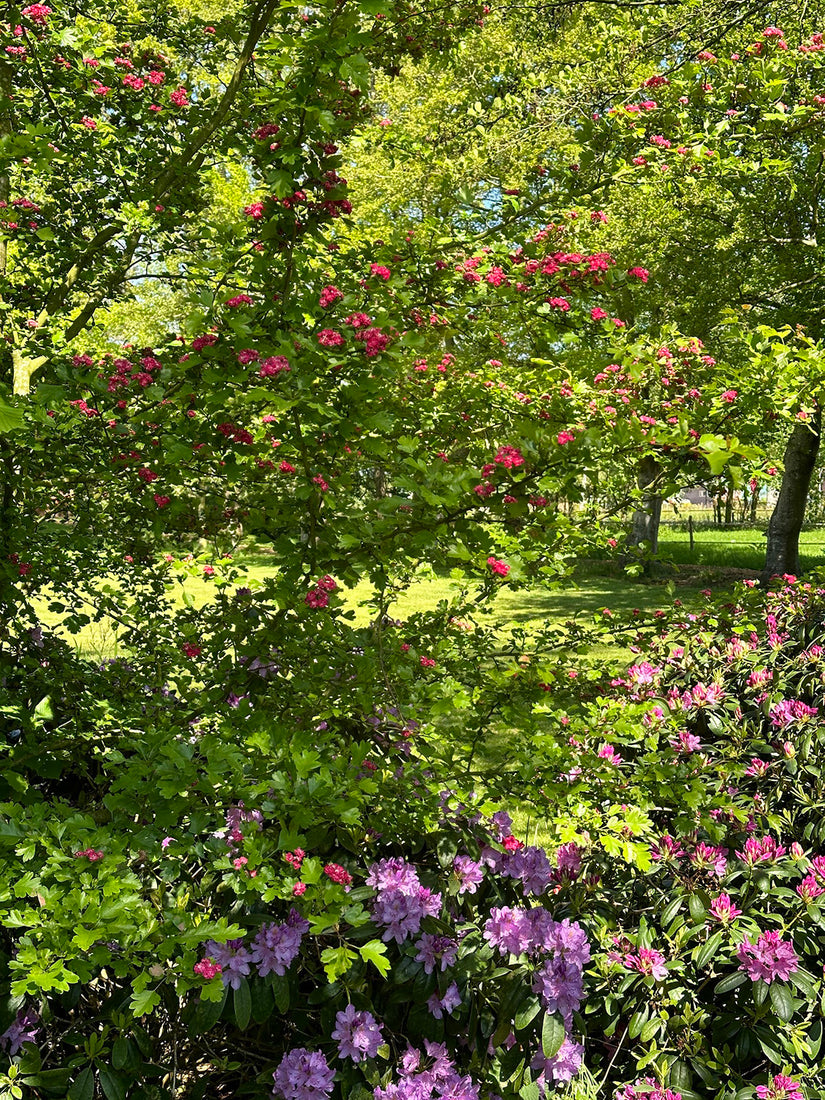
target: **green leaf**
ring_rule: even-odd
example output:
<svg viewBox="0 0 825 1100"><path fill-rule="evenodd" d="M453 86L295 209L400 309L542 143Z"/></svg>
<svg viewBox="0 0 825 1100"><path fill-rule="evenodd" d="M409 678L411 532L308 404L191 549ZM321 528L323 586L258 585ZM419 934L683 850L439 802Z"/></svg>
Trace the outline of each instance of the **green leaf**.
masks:
<svg viewBox="0 0 825 1100"><path fill-rule="evenodd" d="M270 980L276 1007L281 1014L285 1014L288 1011L290 1003L290 990L288 981L285 975L270 975Z"/></svg>
<svg viewBox="0 0 825 1100"><path fill-rule="evenodd" d="M700 896L696 894L691 894L688 900L689 911L692 919L696 924L701 924L705 922L707 915L707 910Z"/></svg>
<svg viewBox="0 0 825 1100"><path fill-rule="evenodd" d="M252 1006L252 1000L248 981L244 978L240 984L234 991L234 1012L237 1025L241 1030L245 1030L248 1026L251 1018Z"/></svg>
<svg viewBox="0 0 825 1100"><path fill-rule="evenodd" d="M787 985L779 982L772 982L769 988L769 992L770 998L773 1008L780 1020L787 1022L791 1019L794 1013L794 1009L793 1000Z"/></svg>
<svg viewBox="0 0 825 1100"><path fill-rule="evenodd" d="M359 948L359 952L362 959L366 962L371 962L383 977L386 977L391 967L391 963L387 957L387 949L385 944L381 940L373 939Z"/></svg>
<svg viewBox="0 0 825 1100"><path fill-rule="evenodd" d="M714 994L723 994L731 991L739 987L747 980L747 976L741 972L736 972L723 978L714 986Z"/></svg>
<svg viewBox="0 0 825 1100"><path fill-rule="evenodd" d="M93 1100L94 1092L94 1072L92 1066L87 1066L78 1075L73 1082L68 1092L68 1096L69 1100Z"/></svg>
<svg viewBox="0 0 825 1100"><path fill-rule="evenodd" d="M22 409L10 406L0 401L0 433L16 430L24 426L24 417Z"/></svg>
<svg viewBox="0 0 825 1100"><path fill-rule="evenodd" d="M107 1100L125 1100L126 1096L126 1085L121 1076L105 1065L98 1066L98 1075L101 1088Z"/></svg>
<svg viewBox="0 0 825 1100"><path fill-rule="evenodd" d="M555 1057L564 1042L565 1030L561 1017L556 1013L546 1013L543 1021L541 1038L544 1057L548 1059Z"/></svg>
<svg viewBox="0 0 825 1100"><path fill-rule="evenodd" d="M718 951L723 942L723 933L721 930L710 936L706 943L694 951L693 958L698 968L703 969Z"/></svg>
<svg viewBox="0 0 825 1100"><path fill-rule="evenodd" d="M117 1070L124 1069L130 1058L130 1044L127 1038L120 1036L114 1041L112 1049L112 1065Z"/></svg>
<svg viewBox="0 0 825 1100"><path fill-rule="evenodd" d="M321 956L328 982L333 983L350 970L354 961L357 957L355 952L345 946L335 948L328 948L323 951Z"/></svg>
<svg viewBox="0 0 825 1100"><path fill-rule="evenodd" d="M149 1014L161 1003L161 999L160 995L157 991L150 989L144 989L133 993L130 1002L130 1007L134 1016L138 1017Z"/></svg>
<svg viewBox="0 0 825 1100"><path fill-rule="evenodd" d="M50 695L45 695L38 703L32 712L33 717L42 721L53 720L54 714Z"/></svg>
<svg viewBox="0 0 825 1100"><path fill-rule="evenodd" d="M516 1030L522 1030L528 1026L538 1013L541 1007L540 1003L537 997L533 995L529 995L517 1012L515 1016L514 1024Z"/></svg>

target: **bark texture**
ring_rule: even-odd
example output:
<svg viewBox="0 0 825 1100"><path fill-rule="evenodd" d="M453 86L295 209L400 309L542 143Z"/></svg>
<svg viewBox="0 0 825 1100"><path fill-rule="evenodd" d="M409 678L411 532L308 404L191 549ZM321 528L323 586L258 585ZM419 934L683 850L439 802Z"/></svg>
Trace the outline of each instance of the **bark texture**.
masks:
<svg viewBox="0 0 825 1100"><path fill-rule="evenodd" d="M804 518L811 478L819 451L821 436L821 411L818 410L811 424L796 423L788 441L784 456L784 472L779 496L769 522L764 577L769 578L774 575L791 574L796 575L799 570L799 536Z"/></svg>
<svg viewBox="0 0 825 1100"><path fill-rule="evenodd" d="M637 477L637 484L642 493L640 503L633 515L629 544L637 547L643 542L649 543L649 553L654 556L658 553L658 541L662 504L661 496L654 487L662 469L655 457L647 455L640 462Z"/></svg>

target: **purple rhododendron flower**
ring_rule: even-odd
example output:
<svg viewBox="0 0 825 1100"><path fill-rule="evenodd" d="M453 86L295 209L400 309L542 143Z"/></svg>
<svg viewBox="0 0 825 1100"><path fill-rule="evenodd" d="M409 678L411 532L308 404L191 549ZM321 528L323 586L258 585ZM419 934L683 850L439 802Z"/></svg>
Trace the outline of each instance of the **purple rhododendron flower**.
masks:
<svg viewBox="0 0 825 1100"><path fill-rule="evenodd" d="M213 959L221 968L221 976L224 986L228 985L233 989L238 989L244 977L248 976L250 972L251 953L243 946L243 939L239 938L222 944L211 940L204 944L205 957Z"/></svg>
<svg viewBox="0 0 825 1100"><path fill-rule="evenodd" d="M568 1083L579 1071L581 1066L583 1051L583 1047L567 1036L559 1050L553 1058L546 1059L540 1050L531 1061L531 1069L540 1071L535 1080L544 1095L547 1090L547 1085L551 1083Z"/></svg>
<svg viewBox="0 0 825 1100"><path fill-rule="evenodd" d="M582 997L583 983L581 966L575 962L556 957L547 961L534 975L533 988L538 994L547 1012L559 1012L568 1026L574 1012L580 1007Z"/></svg>
<svg viewBox="0 0 825 1100"><path fill-rule="evenodd" d="M628 1084L621 1089L617 1089L615 1094L616 1100L682 1100L680 1093L667 1089L653 1078L638 1079L633 1085Z"/></svg>
<svg viewBox="0 0 825 1100"><path fill-rule="evenodd" d="M741 963L739 969L746 972L752 981L762 980L769 984L776 979L787 980L791 974L799 969L797 956L792 943L782 940L777 931L766 931L761 934L754 945L746 937L738 946L737 955Z"/></svg>
<svg viewBox="0 0 825 1100"><path fill-rule="evenodd" d="M479 1087L470 1076L460 1075L449 1057L445 1045L425 1041L426 1061L420 1051L410 1049L403 1055L400 1069L402 1078L396 1083L391 1083L384 1088L376 1087L373 1092L374 1100L479 1100Z"/></svg>
<svg viewBox="0 0 825 1100"><path fill-rule="evenodd" d="M665 978L667 974L667 968L665 964L664 957L659 951L643 948L639 948L636 954L628 954L624 961L626 966L644 975L651 976L657 981Z"/></svg>
<svg viewBox="0 0 825 1100"><path fill-rule="evenodd" d="M484 874L482 864L473 860L468 856L464 855L455 857L453 864L454 872L458 878L460 883L458 890L459 896L465 893L476 894L477 886L482 882Z"/></svg>
<svg viewBox="0 0 825 1100"><path fill-rule="evenodd" d="M493 907L484 927L483 937L503 954L512 954L517 955L527 951L533 944L533 927L526 910L507 907Z"/></svg>
<svg viewBox="0 0 825 1100"><path fill-rule="evenodd" d="M784 700L771 707L769 714L772 725L777 728L783 729L795 721L800 721L806 718L816 716L818 712L816 707L812 707L799 700Z"/></svg>
<svg viewBox="0 0 825 1100"><path fill-rule="evenodd" d="M288 1100L320 1100L332 1091L335 1073L321 1052L312 1052L304 1048L296 1048L286 1054L274 1073L274 1093Z"/></svg>
<svg viewBox="0 0 825 1100"><path fill-rule="evenodd" d="M343 1011L336 1012L335 1027L330 1036L338 1042L339 1058L348 1058L357 1063L375 1057L382 1041L381 1026L369 1011L357 1011L351 1003Z"/></svg>
<svg viewBox="0 0 825 1100"><path fill-rule="evenodd" d="M283 975L298 955L303 935L309 929L309 923L292 908L286 923L262 925L254 939L251 950L251 960L257 965L259 977L265 977L270 973Z"/></svg>
<svg viewBox="0 0 825 1100"><path fill-rule="evenodd" d="M451 1015L456 1008L461 1005L462 999L456 983L452 982L446 991L443 997L440 997L437 991L431 995L427 1002L428 1009L435 1019L442 1019L444 1014Z"/></svg>
<svg viewBox="0 0 825 1100"><path fill-rule="evenodd" d="M373 918L377 923L385 926L382 938L385 942L391 940L401 943L410 935L419 932L422 919L427 916L437 916L441 910L442 896L421 885L415 869L403 859L393 858L379 861L371 866L366 880L367 884L376 888L377 893L373 903Z"/></svg>
<svg viewBox="0 0 825 1100"><path fill-rule="evenodd" d="M423 963L425 973L431 974L437 965L439 965L441 973L456 962L458 944L453 938L423 933L417 943L416 960Z"/></svg>
<svg viewBox="0 0 825 1100"><path fill-rule="evenodd" d="M0 1036L0 1046L11 1056L18 1054L21 1050L24 1043L29 1042L35 1042L39 1030L40 1018L33 1008L20 1010L11 1025Z"/></svg>
<svg viewBox="0 0 825 1100"><path fill-rule="evenodd" d="M736 856L751 866L763 862L775 862L786 854L786 849L769 836L759 839L749 836L742 851L736 851Z"/></svg>

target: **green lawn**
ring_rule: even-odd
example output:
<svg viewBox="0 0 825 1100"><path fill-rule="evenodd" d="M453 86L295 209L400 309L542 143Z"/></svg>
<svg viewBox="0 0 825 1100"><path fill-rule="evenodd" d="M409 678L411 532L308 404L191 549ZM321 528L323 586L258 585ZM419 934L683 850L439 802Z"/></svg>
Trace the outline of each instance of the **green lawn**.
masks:
<svg viewBox="0 0 825 1100"><path fill-rule="evenodd" d="M672 602L664 585L635 582L623 577L583 576L575 581L567 581L559 589L527 592L504 589L493 605L487 621L494 626L519 625L527 630L538 629L550 622L564 622L575 618L588 623L596 612L607 606L613 611L653 610ZM430 575L415 580L390 609L392 617L406 618L417 612L435 609L440 601L448 599L458 591L458 586L450 578ZM67 635L80 650L96 660L117 654L117 632L112 623L89 624L76 636ZM187 600L199 607L215 595L214 583L200 576L192 576L175 585L170 592L170 606L183 606ZM236 584L253 586L264 581L275 569L266 555L259 552L235 560L241 571ZM345 602L355 610L357 624L367 624L371 612L368 604L372 590L366 581L344 592ZM46 599L41 604L41 617L48 626L59 627L61 616L49 611ZM679 586L678 596L687 601L696 596L699 585ZM613 651L600 646L593 654L602 658Z"/></svg>
<svg viewBox="0 0 825 1100"><path fill-rule="evenodd" d="M664 526L660 529L659 554L661 559L679 565L698 565L712 567L752 569L758 571L764 567L766 542L765 527L731 528L697 527L694 532L694 547L691 551L688 530ZM802 531L800 538L800 558L803 571L825 566L825 529Z"/></svg>

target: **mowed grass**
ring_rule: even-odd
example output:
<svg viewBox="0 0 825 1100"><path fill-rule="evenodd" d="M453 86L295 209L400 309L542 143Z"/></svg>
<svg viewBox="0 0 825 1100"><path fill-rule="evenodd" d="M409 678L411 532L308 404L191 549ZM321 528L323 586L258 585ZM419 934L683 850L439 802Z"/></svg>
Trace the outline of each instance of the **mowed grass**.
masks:
<svg viewBox="0 0 825 1100"><path fill-rule="evenodd" d="M527 591L504 587L488 612L482 613L480 620L502 630L515 625L530 632L550 623L590 620L606 606L616 613L638 610L644 612L670 606L672 599L664 585L669 576L678 582L677 596L687 605L705 588L724 590L732 581L723 571L737 568L757 572L764 566L765 540L763 528L719 528L696 525L692 550L687 529L662 525L660 536L658 583L643 582L624 576L613 562L585 562L577 577L556 588ZM393 617L404 619L418 612L434 610L441 601L453 599L460 587L450 577L427 572L415 578L388 610ZM45 598L40 607L42 622L61 631L85 655L99 660L119 653L117 626L111 622L91 623L74 636L61 629L61 615L49 611ZM172 584L169 594L170 611L189 602L199 607L216 596L214 582L196 573ZM276 573L276 563L263 548L255 547L237 557L238 583L254 587ZM804 531L800 539L802 572L825 566L825 529ZM365 625L370 619L371 586L365 581L343 592L344 601L355 613L355 625ZM621 654L617 647L600 646L593 650L593 657L604 658Z"/></svg>
<svg viewBox="0 0 825 1100"><path fill-rule="evenodd" d="M513 625L530 632L536 631L550 623L589 622L606 606L613 612L652 611L673 603L664 583L643 583L623 577L583 576L576 580L569 580L557 588L527 591L503 588L491 605L479 605L479 621L503 631ZM460 592L460 585L448 576L438 576L430 572L415 578L387 611L393 618L406 619L417 613L435 610L441 602L453 599ZM48 601L44 599L39 607L42 622L65 636L80 652L92 659L102 660L120 653L117 624L107 621L89 624L73 635L62 627L62 615L48 610ZM168 597L170 612L187 604L202 606L216 596L214 581L200 575L185 576L170 586ZM245 559L240 555L234 563L239 572L235 584L256 587L276 572L276 564L260 551ZM366 625L376 611L369 605L374 591L366 581L342 592L344 603L355 612L355 625ZM680 586L677 595L688 603L699 591L699 585ZM621 653L616 647L598 646L592 655L602 658ZM472 604L475 589L470 588L469 598Z"/></svg>
<svg viewBox="0 0 825 1100"><path fill-rule="evenodd" d="M766 540L765 527L730 528L696 527L694 531L694 545L691 550L689 531L663 525L660 530L659 556L662 561L680 565L705 566L711 568L739 568L760 571L765 565ZM825 529L813 529L800 533L800 566L802 573L825 566Z"/></svg>

